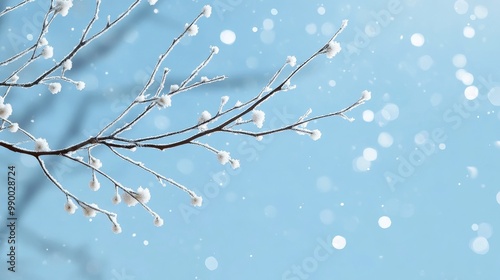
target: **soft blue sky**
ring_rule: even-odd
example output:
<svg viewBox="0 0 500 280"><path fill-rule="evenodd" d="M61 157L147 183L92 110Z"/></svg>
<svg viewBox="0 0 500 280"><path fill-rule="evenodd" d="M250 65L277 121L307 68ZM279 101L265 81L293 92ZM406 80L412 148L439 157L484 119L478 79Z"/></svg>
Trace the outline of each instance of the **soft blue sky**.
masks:
<svg viewBox="0 0 500 280"><path fill-rule="evenodd" d="M297 89L281 93L259 108L266 112L266 128L293 121L311 107L314 115L331 112L353 103L364 89L372 90L372 100L349 113L354 123L337 118L311 123L307 127L323 131L318 141L290 132L264 137L263 141L227 134L211 135L203 140L241 160L240 170L220 165L213 154L199 147L183 147L162 153L137 151L128 155L197 191L205 198L202 209L189 206L189 197L172 186L162 187L153 177L116 159L105 149L96 148L93 153L104 163L102 168L132 188L149 187L153 197L148 205L162 216L166 225L154 228L151 216L141 208L111 205L113 187L100 178L102 187L96 194L87 188L91 173L71 163L48 158L46 162L62 184L83 199L118 213L123 232L115 236L107 219L100 215L90 221L79 212L72 216L63 211L65 196L48 182L32 159L0 149L1 169L13 163L18 171L17 203L22 212L18 224L18 273L7 273L5 263L0 269L1 279L104 279L108 280L185 279L497 279L499 254L497 234L500 192L498 184L500 79L497 57L500 5L495 1L434 1L420 0L348 1L159 1L154 8L143 2L125 21L78 54L67 77L85 81L88 87L81 92L64 83L62 93L52 96L45 86L13 90L6 101L12 104L15 112L10 118L38 137L46 138L52 148L62 148L92 135L118 114L135 96L161 53L205 4L213 5L212 17L200 19L198 36L184 38L164 64L171 69L166 85L181 82L209 53L209 46L216 45L221 49L201 76L228 75L228 80L176 96L168 110L154 110L130 135L156 134L192 124L203 110L216 111L222 95L230 96L229 104L254 97L290 54L296 56L299 64L323 45L346 18L350 23L338 39L344 49L333 61L321 56L292 80ZM48 1L36 1L0 21L0 61L29 45L30 35L46 9ZM57 18L47 37L58 59L74 45L93 10L93 1L76 0L68 16ZM109 13L112 19L129 4L103 2L97 28L102 27ZM226 29L235 33L236 39L232 45L223 44L220 36ZM332 248L332 238L337 235L345 238L347 245L342 250ZM44 70L51 62L38 63L21 80ZM382 230L377 221L386 215L392 222L389 228ZM21 141L26 139L1 131L2 140ZM0 195L0 214L5 220L5 190ZM8 65L0 71L2 79L14 66ZM2 241L1 259L4 263L6 242ZM3 183L7 172L0 172Z"/></svg>

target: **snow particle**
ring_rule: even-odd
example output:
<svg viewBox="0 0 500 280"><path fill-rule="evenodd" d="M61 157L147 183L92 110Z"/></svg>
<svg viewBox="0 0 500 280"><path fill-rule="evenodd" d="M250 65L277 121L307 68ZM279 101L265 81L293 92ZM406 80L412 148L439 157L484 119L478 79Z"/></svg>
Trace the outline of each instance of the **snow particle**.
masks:
<svg viewBox="0 0 500 280"><path fill-rule="evenodd" d="M457 54L452 58L452 62L455 67L459 68L463 68L465 67L467 63L467 59L465 55L461 54Z"/></svg>
<svg viewBox="0 0 500 280"><path fill-rule="evenodd" d="M500 87L493 87L488 93L488 99L492 105L496 106L500 106Z"/></svg>
<svg viewBox="0 0 500 280"><path fill-rule="evenodd" d="M390 227L392 223L391 219L387 216L381 216L378 220L378 224L382 229L386 229Z"/></svg>
<svg viewBox="0 0 500 280"><path fill-rule="evenodd" d="M469 100L473 100L477 98L479 91L478 93L478 88L475 86L468 86L464 91L465 98Z"/></svg>
<svg viewBox="0 0 500 280"><path fill-rule="evenodd" d="M169 118L167 116L161 115L159 115L155 117L154 121L154 125L157 129L161 130L165 130L169 127L171 122Z"/></svg>
<svg viewBox="0 0 500 280"><path fill-rule="evenodd" d="M488 239L489 238L492 236L493 232L492 226L488 223L481 223L478 225L477 232L478 236L480 236Z"/></svg>
<svg viewBox="0 0 500 280"><path fill-rule="evenodd" d="M378 144L382 147L386 148L391 147L393 143L393 139L392 135L386 132L381 132L378 137Z"/></svg>
<svg viewBox="0 0 500 280"><path fill-rule="evenodd" d="M272 9L271 10L271 14L275 16L276 15L278 14L278 10L274 8Z"/></svg>
<svg viewBox="0 0 500 280"><path fill-rule="evenodd" d="M396 104L390 103L386 105L385 105L381 111L382 117L385 119L389 121L392 121L398 118L399 114L399 108Z"/></svg>
<svg viewBox="0 0 500 280"><path fill-rule="evenodd" d="M355 171L360 172L365 172L369 170L370 170L371 164L371 162L367 160L362 156L358 157L353 160L353 167Z"/></svg>
<svg viewBox="0 0 500 280"><path fill-rule="evenodd" d="M343 236L337 235L332 240L332 245L335 249L340 250L344 249L346 245L346 240Z"/></svg>
<svg viewBox="0 0 500 280"><path fill-rule="evenodd" d="M320 15L324 15L326 11L326 9L322 6L321 6L317 8L317 13Z"/></svg>
<svg viewBox="0 0 500 280"><path fill-rule="evenodd" d="M372 122L374 118L374 112L370 110L367 110L363 111L362 117L365 122Z"/></svg>
<svg viewBox="0 0 500 280"><path fill-rule="evenodd" d="M183 174L187 175L192 173L194 169L194 165L192 161L191 160L186 158L181 158L177 163L177 169Z"/></svg>
<svg viewBox="0 0 500 280"><path fill-rule="evenodd" d="M463 35L467 38L473 38L475 36L475 32L474 28L470 26L465 26L467 27L464 27L463 31Z"/></svg>
<svg viewBox="0 0 500 280"><path fill-rule="evenodd" d="M323 193L329 192L332 188L332 184L331 179L327 176L320 176L322 177L318 177L316 181L316 186L319 191Z"/></svg>
<svg viewBox="0 0 500 280"><path fill-rule="evenodd" d="M469 245L471 250L477 254L482 254L480 255L486 254L489 250L489 243L487 239L485 237L479 236L470 241L470 245Z"/></svg>
<svg viewBox="0 0 500 280"><path fill-rule="evenodd" d="M464 0L457 0L454 4L454 9L457 14L463 14L467 13L467 11L469 7L468 3Z"/></svg>
<svg viewBox="0 0 500 280"><path fill-rule="evenodd" d="M374 148L368 147L363 150L363 158L368 161L375 161L377 158L377 152Z"/></svg>
<svg viewBox="0 0 500 280"><path fill-rule="evenodd" d="M306 25L305 29L308 34L313 35L317 32L317 26L313 23L311 23Z"/></svg>
<svg viewBox="0 0 500 280"><path fill-rule="evenodd" d="M207 268L207 269L212 271L217 269L218 267L218 262L216 258L212 256L205 258L205 265Z"/></svg>
<svg viewBox="0 0 500 280"><path fill-rule="evenodd" d="M486 7L479 5L474 8L474 12L475 16L479 19L483 19L487 17L488 13L488 9Z"/></svg>
<svg viewBox="0 0 500 280"><path fill-rule="evenodd" d="M323 209L325 210L320 211L319 216L321 223L325 225L329 225L333 223L334 219L334 214L332 210L328 209Z"/></svg>
<svg viewBox="0 0 500 280"><path fill-rule="evenodd" d="M321 29L321 33L326 36L334 35L332 34L335 32L335 28L333 24L330 22L326 22L322 24Z"/></svg>
<svg viewBox="0 0 500 280"><path fill-rule="evenodd" d="M264 19L262 25L265 31L266 30L272 30L274 27L274 23L272 19Z"/></svg>
<svg viewBox="0 0 500 280"><path fill-rule="evenodd" d="M419 33L414 33L411 37L411 44L415 46L416 47L420 47L424 45L425 39L423 35Z"/></svg>
<svg viewBox="0 0 500 280"><path fill-rule="evenodd" d="M471 85L474 81L474 77L473 74L470 73L463 69L458 69L460 70L457 70L455 75L458 80L462 81L463 84L469 86L467 85Z"/></svg>
<svg viewBox="0 0 500 280"><path fill-rule="evenodd" d="M232 45L235 42L236 38L236 34L231 30L223 30L220 34L220 38L221 42L228 45Z"/></svg>
<svg viewBox="0 0 500 280"><path fill-rule="evenodd" d="M421 56L418 61L419 68L424 71L425 71L429 70L432 66L434 62L431 56L429 55L423 55L425 56Z"/></svg>

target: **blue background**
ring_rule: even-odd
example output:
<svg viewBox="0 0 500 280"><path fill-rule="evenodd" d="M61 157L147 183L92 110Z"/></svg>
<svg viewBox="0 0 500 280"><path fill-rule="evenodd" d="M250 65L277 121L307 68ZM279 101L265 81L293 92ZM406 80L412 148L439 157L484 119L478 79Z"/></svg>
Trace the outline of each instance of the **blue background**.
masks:
<svg viewBox="0 0 500 280"><path fill-rule="evenodd" d="M89 220L78 209L74 216L64 212L65 197L42 174L34 159L1 149L1 180L5 186L8 164L17 166L17 273L6 271L6 230L2 225L0 279L104 279L108 280L189 279L498 279L500 255L496 230L499 226L499 117L500 73L498 69L498 31L500 6L497 1L428 1L424 0L352 1L159 1L153 8L145 1L118 26L78 53L67 76L87 83L82 92L63 82L63 92L53 96L43 84L27 89L13 89L4 103L11 103L15 111L9 119L38 137L46 138L52 149L63 148L93 135L135 98L154 66L157 58L205 4L213 5L212 17L199 19L199 35L184 38L163 65L172 69L165 85L180 83L209 53L209 45L219 45L220 51L200 76L228 75L228 80L174 96L171 108L154 111L127 135L135 137L174 130L195 122L202 110L217 111L221 95L231 96L228 105L254 97L290 54L302 62L327 42L344 18L350 20L347 29L337 38L344 49L332 61L321 55L291 81L297 89L280 93L259 108L266 112L265 128L292 122L312 107L314 115L336 111L354 102L366 88L372 92L372 100L348 113L355 121L333 118L311 123L307 127L323 131L318 142L290 131L266 137L259 142L252 138L227 134L215 134L201 140L240 159L241 169L220 165L214 155L201 147L185 146L163 152L139 151L127 154L203 195L205 206L193 209L186 194L171 186L162 187L154 177L117 159L104 148L95 148L92 153L103 162L103 169L131 188L148 187L153 195L148 205L162 216L166 224L155 228L150 215L138 206L112 205L113 186L100 177L101 189L97 192L89 191L90 171L73 163L53 157L44 158L51 171L66 188L85 201L118 213L123 233L113 234L110 223L102 214ZM47 10L48 1L36 1L0 19L0 56L2 61L32 44L29 33L36 38L41 18ZM94 10L94 2L76 0L67 17L57 17L46 36L57 61L75 45ZM108 14L113 19L130 4L103 1L100 18L90 33L102 28ZM34 64L19 80L24 83L53 64L50 60ZM221 42L220 34L225 30L233 31L237 38L231 46ZM20 133L0 132L3 141L26 141ZM338 235L347 239L345 249L333 249L332 238ZM6 220L6 189L0 193L1 221ZM478 97L467 101L464 92L469 85L478 88ZM471 83L457 78L457 71L462 68L474 78ZM393 223L387 230L379 227L378 219L387 215ZM422 46L411 44L413 34L421 34L425 40ZM2 67L2 79L16 67L15 63ZM470 39L463 34L466 26L473 28L476 34ZM377 151L376 159L370 162L367 147ZM374 120L362 118L372 112Z"/></svg>

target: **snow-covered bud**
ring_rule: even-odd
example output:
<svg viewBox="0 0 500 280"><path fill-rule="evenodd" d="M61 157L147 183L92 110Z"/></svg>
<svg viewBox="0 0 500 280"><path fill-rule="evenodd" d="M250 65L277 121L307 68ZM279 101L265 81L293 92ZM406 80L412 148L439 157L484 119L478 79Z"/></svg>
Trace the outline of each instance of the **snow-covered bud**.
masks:
<svg viewBox="0 0 500 280"><path fill-rule="evenodd" d="M203 200L201 196L199 196L193 195L195 196L191 198L191 204L194 206L200 207L202 206L202 202Z"/></svg>
<svg viewBox="0 0 500 280"><path fill-rule="evenodd" d="M328 44L326 51L326 54L327 58L332 58L336 55L341 51L341 48L340 43L339 43L335 41L330 41Z"/></svg>
<svg viewBox="0 0 500 280"><path fill-rule="evenodd" d="M143 188L140 186L137 191L137 195L136 197L141 203L146 204L149 202L151 197L150 192L148 188Z"/></svg>
<svg viewBox="0 0 500 280"><path fill-rule="evenodd" d="M99 159L92 157L90 157L90 159L89 164L96 169L100 169L102 167L102 163Z"/></svg>
<svg viewBox="0 0 500 280"><path fill-rule="evenodd" d="M223 165L224 165L229 162L230 158L230 154L228 152L224 151L219 151L217 154L217 158L219 162Z"/></svg>
<svg viewBox="0 0 500 280"><path fill-rule="evenodd" d="M180 85L174 84L170 86L170 92L173 92L179 90L179 86Z"/></svg>
<svg viewBox="0 0 500 280"><path fill-rule="evenodd" d="M290 65L292 67L294 67L296 65L296 61L297 61L295 56L287 56L286 63Z"/></svg>
<svg viewBox="0 0 500 280"><path fill-rule="evenodd" d="M46 38L44 37L42 37L39 41L39 43L38 41L39 46L44 46L48 45L48 42Z"/></svg>
<svg viewBox="0 0 500 280"><path fill-rule="evenodd" d="M253 110L252 113L252 120L254 123L258 128L262 128L265 118L265 114L263 111L259 110Z"/></svg>
<svg viewBox="0 0 500 280"><path fill-rule="evenodd" d="M54 6L55 14L61 14L61 16L65 17L68 13L69 9L73 6L73 0L56 0Z"/></svg>
<svg viewBox="0 0 500 280"><path fill-rule="evenodd" d="M360 101L367 101L371 99L371 92L367 90L364 90L362 93Z"/></svg>
<svg viewBox="0 0 500 280"><path fill-rule="evenodd" d="M164 224L164 222L162 218L161 217L156 215L154 218L154 222L153 220L155 226L160 227Z"/></svg>
<svg viewBox="0 0 500 280"><path fill-rule="evenodd" d="M66 70L71 70L72 68L72 61L69 59L68 59L64 61L62 65L63 66L63 70L68 71Z"/></svg>
<svg viewBox="0 0 500 280"><path fill-rule="evenodd" d="M15 83L19 80L19 76L16 74L12 76L9 80L10 83Z"/></svg>
<svg viewBox="0 0 500 280"><path fill-rule="evenodd" d="M229 96L222 96L221 99L221 103L220 107L222 107L228 102L229 98Z"/></svg>
<svg viewBox="0 0 500 280"><path fill-rule="evenodd" d="M48 45L46 46L45 46L42 50L41 54L43 58L48 59L53 57L53 47Z"/></svg>
<svg viewBox="0 0 500 280"><path fill-rule="evenodd" d="M57 83L50 83L48 86L49 91L53 94L56 94L60 92L62 87L61 84L56 82Z"/></svg>
<svg viewBox="0 0 500 280"><path fill-rule="evenodd" d="M239 160L233 159L231 159L229 160L232 168L235 169L239 168L240 167L240 163Z"/></svg>
<svg viewBox="0 0 500 280"><path fill-rule="evenodd" d="M97 213L97 211L93 208L98 208L98 206L97 205L93 203L94 204L90 204L90 206L83 206L82 208L84 216L89 217L95 217Z"/></svg>
<svg viewBox="0 0 500 280"><path fill-rule="evenodd" d="M100 186L100 183L97 178L95 174L94 172L92 180L90 181L89 186L91 190L95 191L99 190Z"/></svg>
<svg viewBox="0 0 500 280"><path fill-rule="evenodd" d="M120 203L121 202L121 198L118 193L115 193L115 194L112 199L112 203L115 204L115 205Z"/></svg>
<svg viewBox="0 0 500 280"><path fill-rule="evenodd" d="M86 83L82 81L78 81L78 83L77 81L75 85L78 91L79 89L80 91L84 89L86 84L84 84Z"/></svg>
<svg viewBox="0 0 500 280"><path fill-rule="evenodd" d="M171 105L171 99L169 95L165 94L158 98L156 102L159 107L163 108L170 107Z"/></svg>
<svg viewBox="0 0 500 280"><path fill-rule="evenodd" d="M35 151L38 152L46 151L50 151L50 149L47 140L43 138L39 138L35 140Z"/></svg>
<svg viewBox="0 0 500 280"><path fill-rule="evenodd" d="M112 230L114 233L118 234L122 232L121 226L117 223L113 223Z"/></svg>
<svg viewBox="0 0 500 280"><path fill-rule="evenodd" d="M68 198L66 203L65 204L64 208L66 212L68 212L70 214L74 214L77 208L78 208L71 199Z"/></svg>
<svg viewBox="0 0 500 280"><path fill-rule="evenodd" d="M311 139L315 141L319 139L320 139L321 135L322 135L320 130L316 129L312 131L311 131L310 135Z"/></svg>
<svg viewBox="0 0 500 280"><path fill-rule="evenodd" d="M191 24L190 26L187 22L185 25L185 26L188 36L193 36L197 35L199 29L197 25L195 24Z"/></svg>
<svg viewBox="0 0 500 280"><path fill-rule="evenodd" d="M203 131L207 129L208 128L206 123L205 122L209 120L211 118L211 114L207 111L203 111L200 115L199 119L198 120L199 127L198 127L200 131Z"/></svg>
<svg viewBox="0 0 500 280"><path fill-rule="evenodd" d="M8 118L12 113L12 108L11 104L4 104L2 99L2 102L0 102L0 118L4 119L8 119Z"/></svg>
<svg viewBox="0 0 500 280"><path fill-rule="evenodd" d="M130 207L133 206L135 206L138 202L135 198L128 193L126 192L125 191L122 195L122 198L125 204Z"/></svg>
<svg viewBox="0 0 500 280"><path fill-rule="evenodd" d="M19 127L18 123L12 123L9 127L9 131L13 133L17 132L19 128Z"/></svg>
<svg viewBox="0 0 500 280"><path fill-rule="evenodd" d="M211 15L212 11L212 7L209 5L205 5L202 9L202 14L207 18L209 18Z"/></svg>
<svg viewBox="0 0 500 280"><path fill-rule="evenodd" d="M211 50L214 54L218 54L219 52L219 48L216 46L210 46Z"/></svg>

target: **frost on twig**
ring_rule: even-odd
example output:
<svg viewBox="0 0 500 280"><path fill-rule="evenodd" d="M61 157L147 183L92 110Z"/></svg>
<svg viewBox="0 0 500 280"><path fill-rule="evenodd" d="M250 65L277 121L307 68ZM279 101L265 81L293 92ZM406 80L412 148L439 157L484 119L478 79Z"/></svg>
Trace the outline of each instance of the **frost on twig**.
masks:
<svg viewBox="0 0 500 280"><path fill-rule="evenodd" d="M311 121L337 116L352 121L347 114L351 110L371 99L371 93L365 89L357 100L349 106L334 112L312 116L312 108L308 110L294 122L272 129L264 129L266 118L265 110L260 106L279 93L296 89L291 82L298 73L314 59L323 56L329 59L334 58L342 49L337 37L348 24L344 20L337 32L318 50L301 62L294 55L287 56L282 65L255 96L246 101L238 100L231 105L229 95L221 95L216 103L199 112L198 116L193 116L190 124L183 128L159 134L132 138L128 132L135 131L137 125L147 122L146 116L159 111L169 115L178 95L199 87L224 80L224 75L212 77L200 76L205 68L219 52L219 47L209 46L208 53L192 71L179 83L166 84L170 69L164 65L166 59L185 36L196 36L202 29L198 26L199 19L211 17L212 8L206 4L192 21L184 25L179 34L159 57L146 82L132 102L102 128L98 133L67 147L51 147L46 138L34 136L14 122L18 117L7 99L11 88L32 88L40 85L53 94L59 94L65 90L68 84L79 90L85 90L85 82L71 78L74 57L85 47L115 26L135 10L141 1L136 0L125 10L115 18L108 16L103 28L90 31L99 18L101 0L96 0L93 17L89 19L76 46L66 54L60 53L47 39L51 25L60 17L72 16L73 0L53 0L45 15L36 42L32 45L9 58L0 61L0 67L21 61L20 65L4 78L0 77L0 88L5 88L5 93L0 96L0 133L21 133L27 140L20 143L11 143L0 140L0 146L11 151L32 156L37 160L43 173L66 197L60 206L71 215L80 211L85 217L105 216L110 220L112 231L119 234L122 230L116 214L94 203L88 203L78 197L57 180L43 160L47 157L62 157L75 163L89 174L88 188L93 192L108 193L111 204L123 203L129 207L140 206L153 217L153 224L158 227L164 225L164 219L147 205L153 198L149 189L141 186L131 188L116 175L111 174L105 158L100 158L94 148L105 147L121 162L152 176L162 185L169 184L188 194L190 203L197 208L202 206L203 198L187 187L134 157L136 151L165 150L187 145L194 145L213 154L214 161L224 165L228 164L235 169L240 167L240 160L232 157L230 152L207 144L206 138L215 133L225 133L251 136L261 140L264 135L287 131L293 131L301 135L307 135L314 141L319 140L322 134L320 130L306 127ZM41 59L53 60L55 64L42 72L26 75L34 62ZM26 0L15 6L0 11L0 17L9 13L30 2ZM148 0L148 5L155 5L157 0Z"/></svg>

